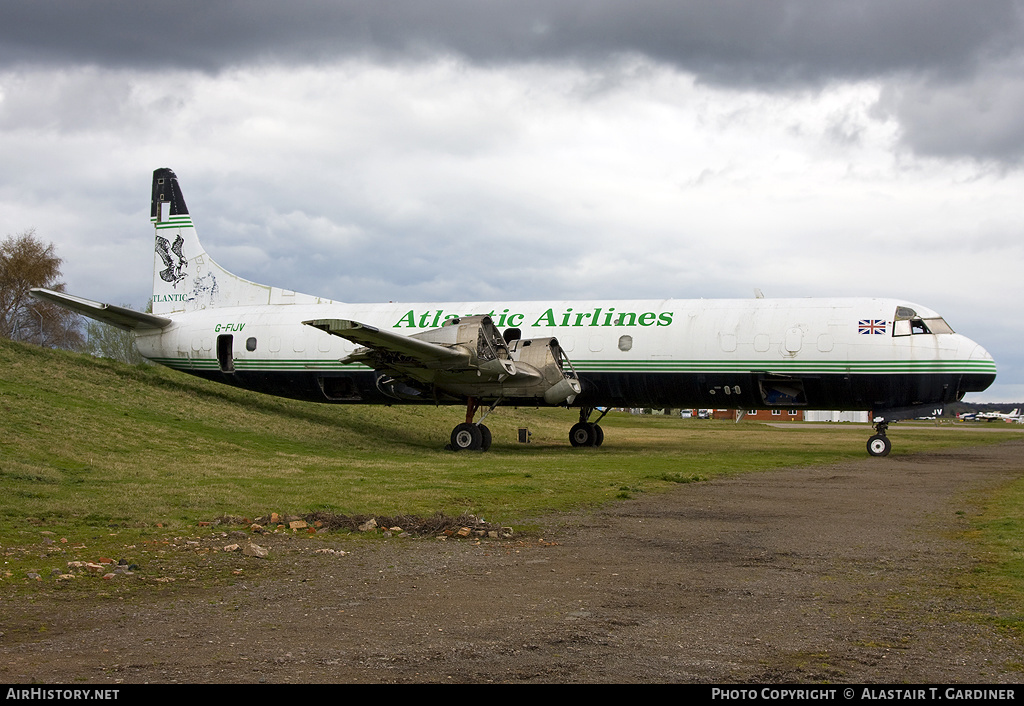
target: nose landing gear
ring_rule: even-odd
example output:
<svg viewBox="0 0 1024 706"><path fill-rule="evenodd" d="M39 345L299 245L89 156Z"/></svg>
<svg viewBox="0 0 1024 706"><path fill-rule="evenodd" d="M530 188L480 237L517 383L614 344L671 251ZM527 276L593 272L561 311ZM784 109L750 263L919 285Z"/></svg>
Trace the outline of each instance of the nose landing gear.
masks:
<svg viewBox="0 0 1024 706"><path fill-rule="evenodd" d="M867 450L870 455L878 457L883 457L889 455L891 448L891 443L885 434L888 427L888 422L882 421L875 424L875 428L876 434L870 437L867 443Z"/></svg>

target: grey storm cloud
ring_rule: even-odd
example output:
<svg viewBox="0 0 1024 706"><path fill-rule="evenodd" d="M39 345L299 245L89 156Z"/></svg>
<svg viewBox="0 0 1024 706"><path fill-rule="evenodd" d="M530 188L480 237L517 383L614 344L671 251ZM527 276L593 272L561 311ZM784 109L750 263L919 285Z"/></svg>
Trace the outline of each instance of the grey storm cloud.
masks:
<svg viewBox="0 0 1024 706"><path fill-rule="evenodd" d="M340 0L309 0L284 3L273 0L131 2L106 0L53 2L6 2L0 27L0 70L16 70L27 66L112 68L142 71L181 70L211 73L259 64L312 65L350 59L396 64L449 57L476 65L565 63L598 69L626 56L642 56L693 75L697 81L729 89L767 92L816 90L839 81L873 80L887 86L878 110L901 123L901 146L917 154L945 159L968 158L1017 167L1024 157L1024 131L1017 120L1024 93L1017 69L1024 61L1024 0L856 0L668 2L661 0L465 0L356 2Z"/></svg>
<svg viewBox="0 0 1024 706"><path fill-rule="evenodd" d="M476 0L401 0L374 2L256 0L225 2L178 0L174 2L42 2L6 3L0 28L0 63L80 63L136 68L169 66L213 72L235 65L257 62L315 62L356 55L381 60L417 60L435 54L452 54L477 63L545 61L593 62L630 52L666 62L714 83L785 85L864 77L903 71L962 75L993 56L1019 51L1021 4L1013 0L964 3L957 0L838 0L793 0L773 3L730 0L667 3L662 0L542 0L488 1Z"/></svg>

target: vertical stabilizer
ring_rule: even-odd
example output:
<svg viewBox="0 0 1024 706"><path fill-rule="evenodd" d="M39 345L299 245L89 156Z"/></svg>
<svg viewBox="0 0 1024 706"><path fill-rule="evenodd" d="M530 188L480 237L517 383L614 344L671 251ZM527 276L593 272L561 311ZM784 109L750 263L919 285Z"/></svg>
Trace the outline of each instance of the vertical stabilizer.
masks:
<svg viewBox="0 0 1024 706"><path fill-rule="evenodd" d="M151 219L155 226L155 246L152 312L157 315L194 311L214 307L243 306L264 304L311 303L328 301L251 282L232 274L215 263L205 251L199 240L176 176L170 168L160 168L153 172Z"/></svg>

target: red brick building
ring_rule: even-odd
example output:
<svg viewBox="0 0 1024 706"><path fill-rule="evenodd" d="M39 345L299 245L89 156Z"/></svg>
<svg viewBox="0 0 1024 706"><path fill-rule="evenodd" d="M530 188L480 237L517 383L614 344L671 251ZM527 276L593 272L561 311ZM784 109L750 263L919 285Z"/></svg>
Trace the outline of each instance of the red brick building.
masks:
<svg viewBox="0 0 1024 706"><path fill-rule="evenodd" d="M801 409L772 409L768 410L746 410L741 421L779 422L784 421L803 421L805 412ZM712 419L736 420L742 410L728 409L710 409ZM695 409L693 416L697 416Z"/></svg>

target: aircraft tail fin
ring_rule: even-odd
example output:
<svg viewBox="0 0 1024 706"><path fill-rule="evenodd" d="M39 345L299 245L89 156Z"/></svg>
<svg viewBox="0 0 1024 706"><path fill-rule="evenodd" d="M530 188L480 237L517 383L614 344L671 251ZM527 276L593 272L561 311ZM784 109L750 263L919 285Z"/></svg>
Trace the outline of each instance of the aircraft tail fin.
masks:
<svg viewBox="0 0 1024 706"><path fill-rule="evenodd" d="M175 173L170 168L159 168L153 172L151 219L155 227L155 245L152 308L153 314L160 316L215 307L243 306L265 304L312 303L329 301L290 291L255 283L234 275L220 266L207 254L198 237Z"/></svg>

